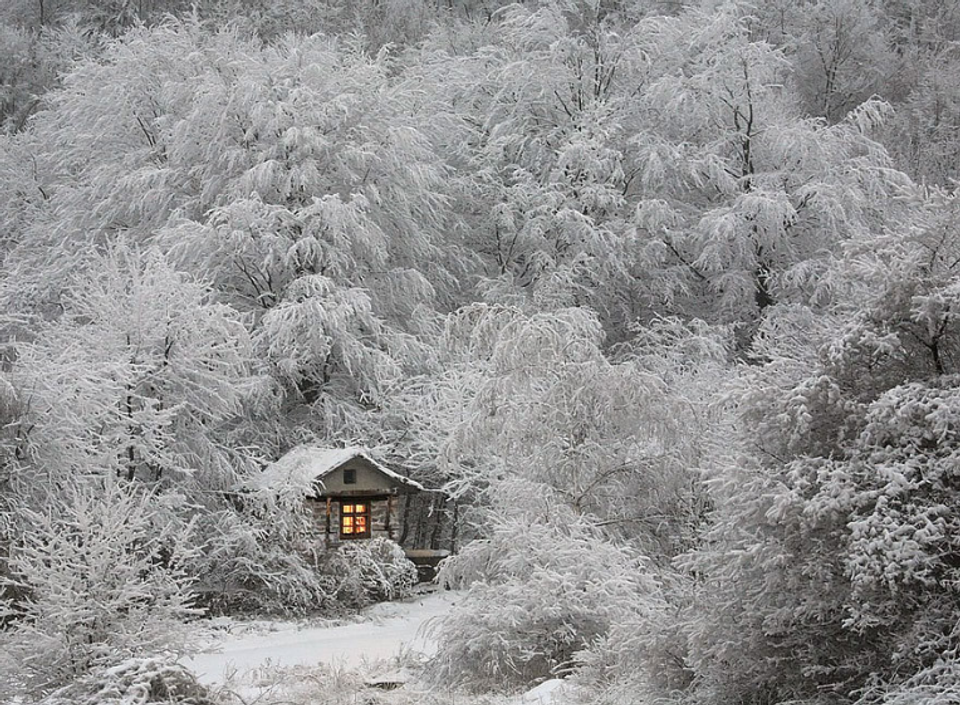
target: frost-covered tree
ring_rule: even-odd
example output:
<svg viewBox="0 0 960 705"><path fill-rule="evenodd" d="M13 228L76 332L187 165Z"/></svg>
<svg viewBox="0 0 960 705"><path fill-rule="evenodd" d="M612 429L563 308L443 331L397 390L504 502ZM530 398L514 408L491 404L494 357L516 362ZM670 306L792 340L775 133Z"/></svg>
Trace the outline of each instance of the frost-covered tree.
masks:
<svg viewBox="0 0 960 705"><path fill-rule="evenodd" d="M874 100L857 107L835 126L803 116L791 91L793 67L785 53L763 42L751 41L743 7L724 3L715 12L689 11L675 18L650 18L641 27L647 69L638 96L648 129L638 134L633 143L635 166L633 186L637 193L636 224L642 234L643 260L648 272L660 272L652 284L662 297L731 322L753 322L768 307L776 303L816 303L824 294L819 275L842 242L874 228L888 215L897 186L905 182L881 147L870 138L871 130L882 121L889 108Z"/></svg>
<svg viewBox="0 0 960 705"><path fill-rule="evenodd" d="M268 46L232 26L214 33L196 21L171 20L160 26L135 30L107 45L102 60L81 62L12 146L2 181L17 207L9 210L3 299L9 310L54 315L61 280L79 268L97 266L88 256L121 237L140 247L159 246L174 265L213 285L219 300L244 313L264 366L282 391L283 417L270 424L274 454L293 441L277 428L287 423L294 439L308 434L364 437L373 432L364 417L380 403L384 387L398 376L421 370L428 355L414 337L429 322L431 309L449 304L460 285L450 272L466 269L457 263L458 243L447 236L446 168L433 150L427 98L413 83L398 76L389 53L367 56L358 42L291 37Z"/></svg>
<svg viewBox="0 0 960 705"><path fill-rule="evenodd" d="M239 415L254 388L250 371L251 343L241 317L229 307L212 301L209 287L173 270L160 251L118 246L89 263L95 274L82 271L64 284L60 317L50 322L33 322L31 339L16 344L16 360L8 378L19 392L24 409L17 423L20 462L27 492L40 477L44 484L75 475L102 474L152 482L196 483L209 489L229 487L241 460L222 436Z"/></svg>
<svg viewBox="0 0 960 705"><path fill-rule="evenodd" d="M393 397L407 433L411 460L432 470L456 499L468 505L459 528L461 537L472 540L443 570L442 580L468 588L467 599L437 628L442 649L430 668L433 677L456 682L471 689L513 689L553 675L573 672L582 658L594 662L593 645L610 637L614 624L624 621L644 630L652 629L651 617L668 611L660 582L673 580L669 559L694 544L707 507L697 470L711 444L709 429L716 421L706 402L720 380L726 356L722 333L707 326L663 319L637 329L630 341L614 351L604 351L602 327L596 314L586 308L533 313L512 307L476 304L450 314L437 348L444 373L412 379Z"/></svg>
<svg viewBox="0 0 960 705"><path fill-rule="evenodd" d="M444 564L440 577L442 583L467 590L453 612L434 626L440 649L427 668L431 679L475 690L512 690L573 670L576 656L593 641L607 634L615 623L647 612L658 599L658 586L643 558L630 550L611 544L596 526L567 507L564 500L534 482L511 481L509 491L500 494L503 510L487 538L475 541Z"/></svg>
<svg viewBox="0 0 960 705"><path fill-rule="evenodd" d="M914 222L903 222L888 235L853 242L830 272L840 298L830 317L789 310L770 317L758 340L765 364L745 371L734 394L741 416L740 442L727 463L718 463L710 481L717 507L716 522L701 548L683 561L702 581L695 607L688 612L686 634L694 692L711 703L759 696L770 701L826 695L840 701L898 701L936 687L954 688L956 672L943 662L956 650L956 546L958 497L952 482L957 452L955 390L960 339L955 314L957 248L949 225L956 211L954 195L931 194Z"/></svg>
<svg viewBox="0 0 960 705"><path fill-rule="evenodd" d="M687 539L700 510L695 468L699 462L701 432L707 423L706 399L725 351L715 332L666 320L639 332L634 342L611 361L602 349L603 333L596 315L585 309L567 309L550 313L527 314L516 308L475 304L450 315L440 347L444 374L411 380L398 399L405 409L404 425L415 439L413 458L438 469L452 495L473 498L496 494L498 482L518 477L547 487L577 513L592 516L603 524L609 534L635 541L654 556L673 555ZM663 351L669 344L676 347L666 355Z"/></svg>
<svg viewBox="0 0 960 705"><path fill-rule="evenodd" d="M749 8L747 23L753 36L765 40L782 49L794 62L796 70L793 80L797 87L803 112L810 116L824 118L831 123L839 122L852 108L877 95L891 101L898 100L900 87L895 75L903 63L894 50L895 25L888 18L881 3L829 0L821 2L798 3L777 1Z"/></svg>
<svg viewBox="0 0 960 705"><path fill-rule="evenodd" d="M4 517L5 566L2 581L4 593L18 596L1 602L6 622L0 641L14 671L0 673L6 695L14 696L24 691L41 694L93 673L100 673L132 657L155 656L165 652L183 653L190 637L182 622L197 611L191 607L190 585L193 579L184 571L185 563L195 552L189 525L160 522L157 511L164 499L106 476L100 483L71 482L61 497L52 497L43 509L20 507Z"/></svg>
<svg viewBox="0 0 960 705"><path fill-rule="evenodd" d="M951 52L947 51L923 64L910 95L898 106L897 115L885 131L885 142L900 166L918 181L939 186L948 186L957 176L957 158L960 153L960 85L957 80L958 65Z"/></svg>
<svg viewBox="0 0 960 705"><path fill-rule="evenodd" d="M167 13L183 12L190 9L191 4L182 0L9 0L0 11L0 18L30 29L48 27L73 20L78 20L100 32L116 35L138 24L155 21ZM211 4L211 0L202 0L193 6L205 6Z"/></svg>
<svg viewBox="0 0 960 705"><path fill-rule="evenodd" d="M460 193L470 225L469 242L485 261L484 297L490 302L511 303L534 298L543 307L592 306L619 333L635 315L637 294L630 269L633 230L629 224L630 205L625 198L624 144L631 132L626 120L636 61L634 33L611 17L596 2L562 1L513 5L496 14L494 22L480 30L438 32L428 41L421 70L448 107L447 118L453 127L447 151L458 168Z"/></svg>
<svg viewBox="0 0 960 705"><path fill-rule="evenodd" d="M483 255L487 274L481 289L486 301L513 304L527 299L543 310L584 304L598 311L613 340L626 339L630 322L657 314L704 318L716 322L745 323L745 341L765 308L779 302L811 302L825 295L818 276L843 241L877 225L896 203L890 198L904 180L875 139L875 130L892 112L883 101L848 98L835 124L805 114L799 89L797 56L754 37L752 8L740 2L689 8L672 16L645 14L640 6L611 13L599 2L555 2L504 9L495 24L458 45L444 33L428 44L422 71L450 107L448 117L458 126L456 147L447 148L458 166L473 248Z"/></svg>

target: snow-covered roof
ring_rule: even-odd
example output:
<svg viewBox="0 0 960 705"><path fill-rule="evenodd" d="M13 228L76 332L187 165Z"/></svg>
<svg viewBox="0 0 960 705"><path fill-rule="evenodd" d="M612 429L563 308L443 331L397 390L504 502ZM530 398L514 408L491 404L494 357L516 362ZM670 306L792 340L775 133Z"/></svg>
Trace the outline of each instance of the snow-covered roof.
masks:
<svg viewBox="0 0 960 705"><path fill-rule="evenodd" d="M358 446L343 448L328 448L306 445L301 445L292 449L276 461L265 468L263 472L253 480L253 485L260 489L277 488L285 486L307 486L322 478L352 460L359 457L366 461L378 471L397 483L425 492L424 486L411 479L393 471L371 457L365 449Z"/></svg>

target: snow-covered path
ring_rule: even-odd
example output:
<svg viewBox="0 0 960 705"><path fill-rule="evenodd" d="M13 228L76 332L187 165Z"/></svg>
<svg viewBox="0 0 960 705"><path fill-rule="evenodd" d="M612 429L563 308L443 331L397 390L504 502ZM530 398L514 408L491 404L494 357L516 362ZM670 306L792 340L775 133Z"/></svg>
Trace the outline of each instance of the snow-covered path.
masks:
<svg viewBox="0 0 960 705"><path fill-rule="evenodd" d="M231 673L242 674L267 667L313 666L319 664L354 668L366 662L393 657L405 651L432 653L435 647L422 627L428 620L446 613L458 595L453 592L439 592L400 602L377 605L368 612L369 619L360 623L331 627L306 627L295 623L281 622L271 625L271 631L226 636L218 645L185 661L185 665L196 674L201 682L208 685L221 685Z"/></svg>

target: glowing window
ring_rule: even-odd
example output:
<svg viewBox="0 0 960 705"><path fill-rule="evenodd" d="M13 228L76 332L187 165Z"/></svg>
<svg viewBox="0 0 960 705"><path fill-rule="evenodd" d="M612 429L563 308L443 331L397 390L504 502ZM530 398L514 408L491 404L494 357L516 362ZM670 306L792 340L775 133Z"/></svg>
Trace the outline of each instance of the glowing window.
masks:
<svg viewBox="0 0 960 705"><path fill-rule="evenodd" d="M366 538L370 536L370 502L343 502L340 507L340 534L342 538Z"/></svg>

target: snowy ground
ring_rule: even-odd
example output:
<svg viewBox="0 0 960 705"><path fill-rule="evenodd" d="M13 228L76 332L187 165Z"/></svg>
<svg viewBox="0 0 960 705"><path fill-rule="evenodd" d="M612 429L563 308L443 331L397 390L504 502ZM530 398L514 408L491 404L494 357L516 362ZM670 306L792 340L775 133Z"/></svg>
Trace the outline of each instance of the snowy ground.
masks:
<svg viewBox="0 0 960 705"><path fill-rule="evenodd" d="M219 642L210 649L186 661L185 665L206 685L221 685L230 677L244 679L244 674L261 672L267 667L278 668L325 665L329 667L352 669L377 660L393 660L416 653L431 655L435 648L424 627L431 619L445 614L458 597L456 592L437 592L401 602L379 604L367 611L360 623L337 626L310 626L301 622L284 622L260 623L255 627L238 623L229 626Z"/></svg>
<svg viewBox="0 0 960 705"><path fill-rule="evenodd" d="M376 605L362 615L357 623L331 625L276 621L247 622L227 621L216 624L210 635L210 648L184 662L203 684L232 693L242 702L274 702L273 697L283 696L275 702L310 703L338 702L352 689L390 685L403 684L416 679L406 667L435 652L436 646L430 635L430 621L446 614L459 597L458 593L440 591L399 602ZM506 705L558 705L563 689L561 681L547 681L524 695L499 701ZM368 702L428 702L417 693L398 690L387 699L375 698ZM329 692L309 692L310 680L320 683ZM329 687L342 688L335 698L330 698ZM436 702L437 693L430 693L429 702ZM411 683L403 689L416 689L415 684Z"/></svg>

